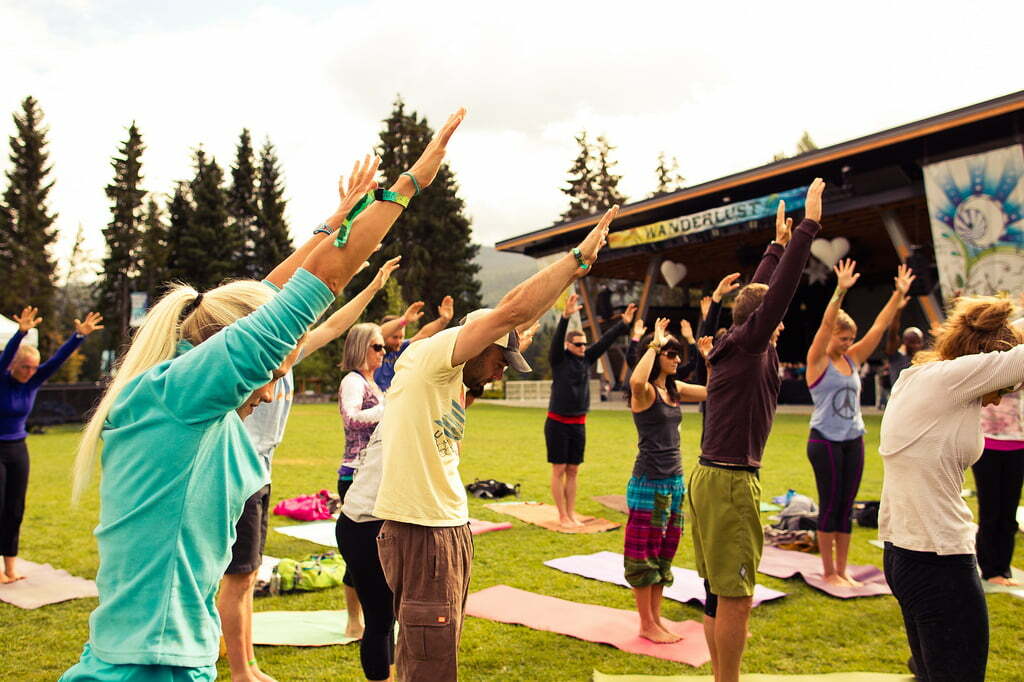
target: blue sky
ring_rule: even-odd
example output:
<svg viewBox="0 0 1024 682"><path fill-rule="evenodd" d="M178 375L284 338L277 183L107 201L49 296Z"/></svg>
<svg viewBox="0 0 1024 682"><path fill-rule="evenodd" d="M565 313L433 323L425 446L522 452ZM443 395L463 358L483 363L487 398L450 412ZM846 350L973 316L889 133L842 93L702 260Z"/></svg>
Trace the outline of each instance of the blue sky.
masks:
<svg viewBox="0 0 1024 682"><path fill-rule="evenodd" d="M133 119L143 131L145 188L161 196L190 174L191 150L200 144L224 165L230 163L239 130L248 126L258 142L268 135L278 148L286 177L293 234L302 238L333 208L336 177L371 147L397 93L436 125L460 105L469 113L449 151L478 241L485 244L551 224L566 206L560 187L575 153L573 137L582 128L611 139L628 197L640 200L652 189L658 152L676 156L690 184L766 163L778 150L790 153L805 128L822 147L1021 89L1019 27L1024 24L1023 2L837 3L693 3L636 1L629 3L525 1L501 5L464 0L258 3L187 0L175 3L69 0L42 3L0 0L0 104L5 135L12 131L8 116L28 93L39 99L48 119L56 183L51 199L62 235L58 255L66 252L79 222L85 226L95 257L102 256L101 228L110 219L103 188L110 178L109 159Z"/></svg>

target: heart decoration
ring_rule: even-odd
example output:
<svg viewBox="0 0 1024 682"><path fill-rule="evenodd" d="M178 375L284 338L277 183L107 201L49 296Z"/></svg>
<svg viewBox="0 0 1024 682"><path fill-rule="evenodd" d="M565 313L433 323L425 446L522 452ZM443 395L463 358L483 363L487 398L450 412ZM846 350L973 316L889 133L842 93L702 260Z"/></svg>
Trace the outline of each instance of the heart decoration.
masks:
<svg viewBox="0 0 1024 682"><path fill-rule="evenodd" d="M685 278L687 271L685 264L666 260L662 262L660 269L661 273L669 287L674 287Z"/></svg>
<svg viewBox="0 0 1024 682"><path fill-rule="evenodd" d="M822 238L816 239L811 244L811 253L829 268L834 267L842 258L848 254L850 247L849 241L843 237L836 237L830 241Z"/></svg>

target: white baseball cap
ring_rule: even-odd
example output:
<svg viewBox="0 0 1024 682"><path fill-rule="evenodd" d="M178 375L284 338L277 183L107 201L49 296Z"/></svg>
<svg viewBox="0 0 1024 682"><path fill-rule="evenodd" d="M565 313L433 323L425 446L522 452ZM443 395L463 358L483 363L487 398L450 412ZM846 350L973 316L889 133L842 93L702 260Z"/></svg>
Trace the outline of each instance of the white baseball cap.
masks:
<svg viewBox="0 0 1024 682"><path fill-rule="evenodd" d="M529 372L533 370L519 350L519 333L513 328L509 333L492 342L501 348L503 356L509 367L521 373ZM491 312L491 308L481 308L471 312L460 321L460 326L479 318Z"/></svg>

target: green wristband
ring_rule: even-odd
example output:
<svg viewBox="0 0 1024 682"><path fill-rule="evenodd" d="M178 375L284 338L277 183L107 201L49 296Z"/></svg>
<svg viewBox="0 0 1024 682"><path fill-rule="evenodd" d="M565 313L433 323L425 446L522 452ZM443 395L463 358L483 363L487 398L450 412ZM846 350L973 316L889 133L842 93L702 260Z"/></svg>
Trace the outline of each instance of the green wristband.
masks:
<svg viewBox="0 0 1024 682"><path fill-rule="evenodd" d="M344 248L347 244L353 222L374 200L372 192L367 192L351 210L339 227L338 234L334 242L334 246L340 248Z"/></svg>
<svg viewBox="0 0 1024 682"><path fill-rule="evenodd" d="M403 207L404 208L408 206L411 198L390 190L378 189L374 191L374 199L380 201L385 201L395 203Z"/></svg>
<svg viewBox="0 0 1024 682"><path fill-rule="evenodd" d="M414 197L418 195L422 190L420 185L417 179L411 172L405 172L400 175L409 177L413 184L415 189Z"/></svg>
<svg viewBox="0 0 1024 682"><path fill-rule="evenodd" d="M577 247L572 249L572 254L575 258L578 266L581 269L586 270L590 268L590 265L585 262L583 258L581 250Z"/></svg>

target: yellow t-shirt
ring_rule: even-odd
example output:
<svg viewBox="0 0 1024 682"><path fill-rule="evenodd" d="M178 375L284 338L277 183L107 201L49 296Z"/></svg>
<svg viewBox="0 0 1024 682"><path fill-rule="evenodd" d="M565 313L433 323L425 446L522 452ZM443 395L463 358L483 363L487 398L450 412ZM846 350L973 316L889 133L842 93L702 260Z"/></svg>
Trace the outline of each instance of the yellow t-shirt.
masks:
<svg viewBox="0 0 1024 682"><path fill-rule="evenodd" d="M465 426L465 397L463 381L463 365L452 367L451 358L459 331L458 326L410 345L397 361L395 377L387 394L387 403L380 426L383 445L383 470L373 515L378 518L434 527L456 526L468 523L468 510L465 491L458 471L459 449Z"/></svg>

